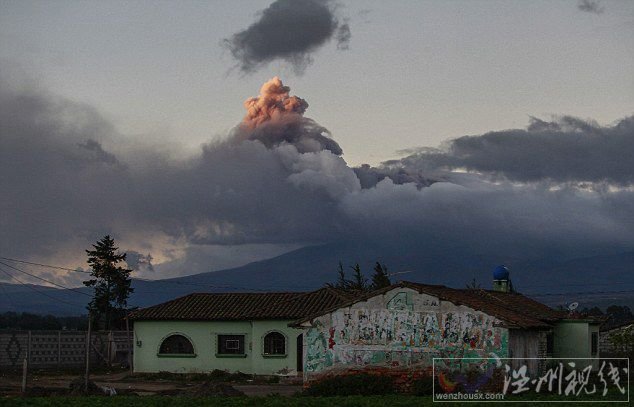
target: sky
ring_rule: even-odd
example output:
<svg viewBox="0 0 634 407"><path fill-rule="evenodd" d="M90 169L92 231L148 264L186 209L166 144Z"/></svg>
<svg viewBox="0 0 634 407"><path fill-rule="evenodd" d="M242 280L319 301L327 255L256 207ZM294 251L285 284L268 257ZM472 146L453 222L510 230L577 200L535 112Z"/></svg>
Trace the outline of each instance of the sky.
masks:
<svg viewBox="0 0 634 407"><path fill-rule="evenodd" d="M106 233L113 234L124 250L153 257L154 270L140 269L138 275L160 278L234 266L306 245L364 236L375 226L412 239L442 236L449 242L483 228L504 242L534 240L536 248L564 244L557 252L574 247L631 247L634 228L632 149L634 137L634 3L627 1L294 1L133 1L0 1L0 166L3 191L0 239L1 256L74 267L83 262L83 250ZM249 111L245 110L245 100L260 95Z"/></svg>

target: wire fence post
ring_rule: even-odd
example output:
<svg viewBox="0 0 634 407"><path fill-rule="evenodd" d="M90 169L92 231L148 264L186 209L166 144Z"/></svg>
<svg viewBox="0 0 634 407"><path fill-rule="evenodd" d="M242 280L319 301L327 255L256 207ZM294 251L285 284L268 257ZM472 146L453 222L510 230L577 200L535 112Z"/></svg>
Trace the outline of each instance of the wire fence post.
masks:
<svg viewBox="0 0 634 407"><path fill-rule="evenodd" d="M58 336L57 359L57 365L58 369L61 368L61 331L58 330Z"/></svg>
<svg viewBox="0 0 634 407"><path fill-rule="evenodd" d="M89 311L88 318L88 329L86 337L86 342L85 365L85 391L88 391L89 374L90 358L90 352L91 330L91 315Z"/></svg>
<svg viewBox="0 0 634 407"><path fill-rule="evenodd" d="M31 363L32 347L32 333L29 329L28 333L27 350L27 363Z"/></svg>
<svg viewBox="0 0 634 407"><path fill-rule="evenodd" d="M113 356L112 347L113 347L114 339L112 329L108 330L107 339L106 360L107 367L110 369Z"/></svg>
<svg viewBox="0 0 634 407"><path fill-rule="evenodd" d="M28 367L28 357L25 357L23 361L22 378L21 390L24 395L26 392L27 383Z"/></svg>

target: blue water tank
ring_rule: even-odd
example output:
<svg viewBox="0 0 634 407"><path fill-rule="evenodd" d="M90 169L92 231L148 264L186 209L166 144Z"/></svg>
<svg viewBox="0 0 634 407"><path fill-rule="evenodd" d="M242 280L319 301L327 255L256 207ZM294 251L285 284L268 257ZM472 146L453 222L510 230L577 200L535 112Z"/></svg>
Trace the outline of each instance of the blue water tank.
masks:
<svg viewBox="0 0 634 407"><path fill-rule="evenodd" d="M508 268L503 265L500 265L495 268L493 272L493 276L494 280L508 280L509 276L509 272Z"/></svg>

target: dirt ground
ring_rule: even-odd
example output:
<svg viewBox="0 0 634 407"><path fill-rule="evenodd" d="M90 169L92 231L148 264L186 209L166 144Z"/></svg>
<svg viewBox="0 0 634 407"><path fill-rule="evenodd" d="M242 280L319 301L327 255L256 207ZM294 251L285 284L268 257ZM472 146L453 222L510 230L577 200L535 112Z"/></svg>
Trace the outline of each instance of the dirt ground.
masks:
<svg viewBox="0 0 634 407"><path fill-rule="evenodd" d="M169 378L157 377L150 375L131 375L128 371L97 372L90 375L90 380L101 387L114 388L117 394L157 395L185 395L195 393L210 383L198 377L193 380L181 379L173 380ZM81 376L81 373L35 372L29 375L27 383L28 394L41 395L65 394L69 389L71 382ZM248 379L238 382L228 382L227 384L248 396L263 396L275 394L283 396L290 396L302 390L302 386L295 381L290 383L266 383L262 381ZM0 396L21 395L22 376L16 373L1 373L0 378ZM220 383L214 380L214 384Z"/></svg>

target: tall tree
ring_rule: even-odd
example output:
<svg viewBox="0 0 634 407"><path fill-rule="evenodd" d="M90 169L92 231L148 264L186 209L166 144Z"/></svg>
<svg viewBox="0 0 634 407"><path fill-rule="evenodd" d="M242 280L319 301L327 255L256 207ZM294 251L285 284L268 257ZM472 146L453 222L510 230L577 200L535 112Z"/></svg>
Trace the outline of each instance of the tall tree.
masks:
<svg viewBox="0 0 634 407"><path fill-rule="evenodd" d="M341 290L348 290L350 286L351 282L351 281L346 278L342 262L340 261L338 265L337 273L338 277L336 282L334 283L326 283L326 286L334 288Z"/></svg>
<svg viewBox="0 0 634 407"><path fill-rule="evenodd" d="M606 308L606 313L610 318L610 323L615 323L628 322L634 320L634 315L628 306L611 305Z"/></svg>
<svg viewBox="0 0 634 407"><path fill-rule="evenodd" d="M94 288L93 300L89 303L88 308L94 321L101 324L105 330L111 329L113 320L120 321L125 314L129 294L133 292L130 276L131 270L120 266L119 263L125 262L126 254L119 253L114 241L110 236L106 236L93 245L94 250L86 250L93 279L84 281L84 285Z"/></svg>
<svg viewBox="0 0 634 407"><path fill-rule="evenodd" d="M363 275L361 271L358 262L355 266L351 267L353 271L353 276L350 285L349 289L353 291L357 291L361 292L368 291L369 287L367 283L367 279Z"/></svg>
<svg viewBox="0 0 634 407"><path fill-rule="evenodd" d="M342 262L340 261L338 265L338 278L334 288L336 288L344 290L348 289L349 285L350 285L350 281L346 279L344 271Z"/></svg>
<svg viewBox="0 0 634 407"><path fill-rule="evenodd" d="M374 268L374 273L372 276L372 282L370 286L370 289L374 290L390 286L391 282L388 275L386 266L381 264L377 261Z"/></svg>

